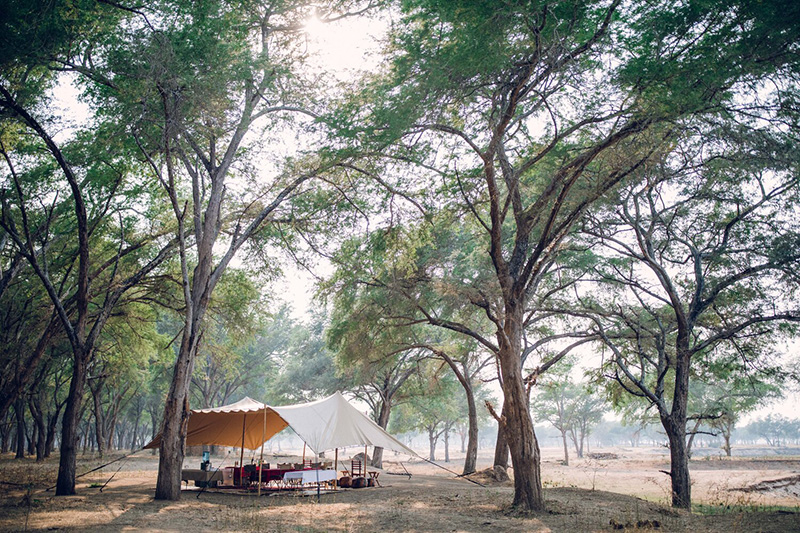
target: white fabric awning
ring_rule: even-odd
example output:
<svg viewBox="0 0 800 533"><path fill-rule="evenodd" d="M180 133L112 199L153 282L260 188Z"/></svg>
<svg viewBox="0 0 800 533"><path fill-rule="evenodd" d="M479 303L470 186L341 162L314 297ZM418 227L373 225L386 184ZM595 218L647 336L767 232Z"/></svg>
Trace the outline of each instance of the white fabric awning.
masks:
<svg viewBox="0 0 800 533"><path fill-rule="evenodd" d="M306 443L316 453L347 446L362 445L378 446L414 456L418 455L351 405L339 391L324 399L308 403L282 407L272 407Z"/></svg>

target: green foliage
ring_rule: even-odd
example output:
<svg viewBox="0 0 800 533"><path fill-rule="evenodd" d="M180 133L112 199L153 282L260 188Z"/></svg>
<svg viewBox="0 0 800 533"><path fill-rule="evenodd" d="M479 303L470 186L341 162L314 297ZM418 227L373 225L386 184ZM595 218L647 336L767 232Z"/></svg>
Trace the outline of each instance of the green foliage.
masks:
<svg viewBox="0 0 800 533"><path fill-rule="evenodd" d="M325 337L325 330L328 326L328 318L321 312L317 312L305 323L288 319L286 309L282 322L276 321L276 326L280 327L279 335L286 335L286 342L277 359L278 371L269 393L274 401L282 403L296 403L317 400L343 388L343 382L333 353L328 350Z"/></svg>
<svg viewBox="0 0 800 533"><path fill-rule="evenodd" d="M423 373L423 377L416 384L421 390L422 394L415 395L407 402L399 406L396 410L396 414L390 422L389 431L393 433L404 433L412 431L426 432L434 440L445 430L445 426L449 427L464 416L461 407L463 405L462 392L456 381L448 374L439 375L428 373ZM435 367L429 366L427 372L435 372Z"/></svg>

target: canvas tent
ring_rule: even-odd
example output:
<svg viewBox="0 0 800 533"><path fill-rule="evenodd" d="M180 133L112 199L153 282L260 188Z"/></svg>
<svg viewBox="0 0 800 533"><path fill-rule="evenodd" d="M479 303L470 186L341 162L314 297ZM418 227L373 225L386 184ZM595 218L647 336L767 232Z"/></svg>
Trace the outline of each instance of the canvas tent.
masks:
<svg viewBox="0 0 800 533"><path fill-rule="evenodd" d="M288 426L316 453L347 446L378 446L411 455L417 454L385 431L349 403L340 393L336 392L327 398L309 403L280 407L272 407L248 398L232 404L216 408L191 411L186 441L187 446L211 444L257 449L267 440ZM160 433L144 448L157 448L161 441Z"/></svg>
<svg viewBox="0 0 800 533"><path fill-rule="evenodd" d="M249 397L245 398L235 403L219 407L191 411L186 441L186 446L205 445L217 445L241 447L251 449L257 449L267 440L289 425L270 407ZM161 441L160 432L145 448L159 448Z"/></svg>
<svg viewBox="0 0 800 533"><path fill-rule="evenodd" d="M354 445L377 446L415 456L416 453L384 430L374 422L351 405L341 394L337 392L326 398L318 401L298 405L272 408L299 436L317 454L324 451Z"/></svg>

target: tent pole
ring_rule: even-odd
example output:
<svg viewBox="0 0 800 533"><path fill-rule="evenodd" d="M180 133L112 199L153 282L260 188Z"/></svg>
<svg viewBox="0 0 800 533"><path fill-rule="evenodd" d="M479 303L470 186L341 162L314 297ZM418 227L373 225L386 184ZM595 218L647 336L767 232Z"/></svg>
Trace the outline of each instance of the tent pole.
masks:
<svg viewBox="0 0 800 533"><path fill-rule="evenodd" d="M365 479L368 478L367 473L368 456L367 453L368 449L368 445L365 444L364 459L363 470L363 474Z"/></svg>
<svg viewBox="0 0 800 533"><path fill-rule="evenodd" d="M244 444L245 436L246 416L245 412L243 416L242 437L240 453L239 469L240 485L242 481L243 463ZM234 477L235 479L235 474Z"/></svg>
<svg viewBox="0 0 800 533"><path fill-rule="evenodd" d="M335 451L335 456L334 471L338 471L338 448L336 448Z"/></svg>
<svg viewBox="0 0 800 533"><path fill-rule="evenodd" d="M319 456L316 450L314 450L315 461L314 462L318 464L315 470L316 474L317 494L317 503L320 503L321 487L320 488L319 475L320 469L319 460Z"/></svg>
<svg viewBox="0 0 800 533"><path fill-rule="evenodd" d="M265 436L266 426L266 408L265 406L264 411L262 430L262 442L260 454L259 464L258 488L258 495L260 498L261 492L262 477L263 463L263 456Z"/></svg>
<svg viewBox="0 0 800 533"><path fill-rule="evenodd" d="M302 457L302 462L305 468L305 464L306 448L306 443L304 442L303 452Z"/></svg>

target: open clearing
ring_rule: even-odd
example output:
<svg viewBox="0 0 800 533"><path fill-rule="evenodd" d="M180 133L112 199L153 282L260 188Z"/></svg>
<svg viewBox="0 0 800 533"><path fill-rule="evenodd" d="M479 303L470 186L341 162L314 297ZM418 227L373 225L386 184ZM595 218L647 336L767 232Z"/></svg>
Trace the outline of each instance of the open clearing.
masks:
<svg viewBox="0 0 800 533"><path fill-rule="evenodd" d="M664 451L650 448L618 448L598 450L617 458L573 460L568 468L558 462L558 449L544 449L542 470L549 509L544 513L525 515L512 511L513 483L490 483L483 487L467 482L420 461L405 462L412 478L387 474L403 470L390 456L380 477L383 487L341 491L316 497L290 494L255 496L226 493L185 491L180 502L153 501L158 458L144 452L80 478L76 496L58 498L40 489L55 481L57 459L38 464L31 460L15 461L7 456L0 459L0 530L7 531L262 531L345 532L470 531L603 531L624 530L736 532L758 531L771 532L800 531L800 457L769 455L731 459L703 458L692 460L693 500L707 506L704 514L675 511L666 505L668 493L667 476L659 471L669 469ZM80 461L79 474L103 463L95 459ZM487 468L492 450L482 450L479 467ZM447 468L459 469L458 453ZM195 457L188 457L187 465L197 462Z"/></svg>

